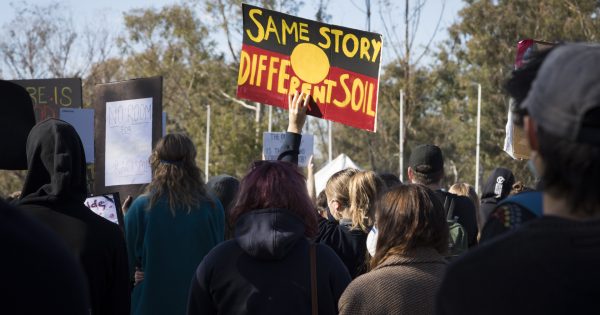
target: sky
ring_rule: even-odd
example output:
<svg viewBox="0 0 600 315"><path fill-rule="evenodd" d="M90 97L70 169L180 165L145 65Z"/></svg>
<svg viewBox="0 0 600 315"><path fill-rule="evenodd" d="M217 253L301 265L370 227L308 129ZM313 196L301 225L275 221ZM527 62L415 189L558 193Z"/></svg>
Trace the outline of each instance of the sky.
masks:
<svg viewBox="0 0 600 315"><path fill-rule="evenodd" d="M69 9L74 19L75 27L82 28L88 23L101 23L111 32L116 34L123 30L123 13L135 8L146 8L150 7L159 8L165 5L178 3L178 0L108 0L90 1L62 0L62 4ZM414 55L418 55L433 36L439 15L443 12L438 31L433 39L433 44L447 38L447 27L457 20L457 14L464 4L461 0L425 0L418 30L415 36ZM331 17L329 23L362 30L367 30L365 7L365 0L330 0L327 10ZM378 1L372 1L371 30L384 35L384 43L383 62L385 63L391 60L395 55L392 49L381 20ZM400 35L404 34L403 25L403 13L404 1L398 0L390 0L394 8L391 15L385 15L388 23L398 25ZM10 3L20 1L1 0L0 5L0 26L7 24L12 20L14 13ZM314 19L318 0L304 0L305 4L298 15L303 18ZM45 5L54 2L47 0L30 0L26 3ZM223 52L227 52L226 42L219 42L219 47ZM421 64L427 64L433 61L430 57L426 57L421 60ZM444 10L442 11L443 3L445 3ZM411 4L417 2L411 0Z"/></svg>

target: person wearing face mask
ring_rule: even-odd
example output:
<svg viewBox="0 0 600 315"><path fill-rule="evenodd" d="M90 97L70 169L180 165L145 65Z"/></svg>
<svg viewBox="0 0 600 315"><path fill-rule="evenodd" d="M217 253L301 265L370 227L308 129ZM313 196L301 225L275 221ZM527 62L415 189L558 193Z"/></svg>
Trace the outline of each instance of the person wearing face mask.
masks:
<svg viewBox="0 0 600 315"><path fill-rule="evenodd" d="M328 181L325 190L330 211L335 220L319 219L319 233L315 242L323 243L332 248L342 260L353 278L367 271L367 251L366 247L367 237L373 223L373 207L378 196L385 188L385 184L373 171L359 171L355 169L347 169L334 174Z"/></svg>

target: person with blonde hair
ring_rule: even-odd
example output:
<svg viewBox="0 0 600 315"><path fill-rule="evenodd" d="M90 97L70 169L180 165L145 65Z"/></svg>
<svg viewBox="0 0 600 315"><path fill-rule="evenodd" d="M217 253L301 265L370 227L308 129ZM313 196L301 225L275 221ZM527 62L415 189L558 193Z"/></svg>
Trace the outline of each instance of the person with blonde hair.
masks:
<svg viewBox="0 0 600 315"><path fill-rule="evenodd" d="M473 186L467 183L462 182L460 183L456 183L449 188L448 192L460 196L464 196L469 198L473 203L475 207L476 213L475 211L478 227L480 233L484 223L481 218L479 209L480 201L479 197Z"/></svg>
<svg viewBox="0 0 600 315"><path fill-rule="evenodd" d="M394 187L382 196L376 210L376 225L378 230L375 254L370 263L371 271L357 278L347 287L338 304L340 314L432 314L436 291L440 285L447 263L443 256L447 249L449 232L444 207L434 192L425 186L416 184L409 184Z"/></svg>
<svg viewBox="0 0 600 315"><path fill-rule="evenodd" d="M373 222L372 218L373 206L379 195L386 187L383 181L373 171L359 171L355 169L346 169L335 174L328 180L325 190L330 211L335 221L320 219L319 224L319 234L315 241L329 245L335 251L345 264L353 279L367 270L366 262L367 252L366 243L368 234Z"/></svg>
<svg viewBox="0 0 600 315"><path fill-rule="evenodd" d="M168 134L159 141L150 158L150 162L153 173L153 180L146 188L144 193L133 202L125 217L125 226L131 278L136 277L136 284L132 292L131 314L185 314L190 283L197 266L211 249L224 239L224 211L220 201L208 195L201 173L195 162L196 150L191 140L183 134ZM136 273L136 269L143 270L143 278Z"/></svg>
<svg viewBox="0 0 600 315"><path fill-rule="evenodd" d="M351 229L360 229L367 234L373 225L374 211L375 204L379 196L384 190L386 186L383 180L374 171L361 171L353 176L350 181L349 186L350 204L349 215L352 222L351 225Z"/></svg>

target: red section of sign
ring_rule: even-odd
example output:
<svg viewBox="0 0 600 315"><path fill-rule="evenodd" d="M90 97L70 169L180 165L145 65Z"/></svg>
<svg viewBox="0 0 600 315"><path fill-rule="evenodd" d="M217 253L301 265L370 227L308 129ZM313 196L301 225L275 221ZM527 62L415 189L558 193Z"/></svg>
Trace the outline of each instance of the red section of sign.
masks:
<svg viewBox="0 0 600 315"><path fill-rule="evenodd" d="M317 104L312 106L309 111L309 115L334 121L354 127L371 131L375 131L378 84L377 79L340 68L330 66L327 78L321 82L313 85L302 81L295 73L289 61L289 56L276 53L249 45L243 45L239 71L237 96L243 98L287 109L287 96L290 90L304 91L309 92Z"/></svg>

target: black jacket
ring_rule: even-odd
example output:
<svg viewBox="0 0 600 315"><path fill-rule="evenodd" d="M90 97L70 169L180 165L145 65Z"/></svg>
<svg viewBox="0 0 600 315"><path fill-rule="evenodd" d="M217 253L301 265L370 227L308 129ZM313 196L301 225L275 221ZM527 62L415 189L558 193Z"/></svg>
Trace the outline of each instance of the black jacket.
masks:
<svg viewBox="0 0 600 315"><path fill-rule="evenodd" d="M87 192L85 159L81 142L74 128L65 122L55 119L48 119L38 124L31 130L27 142L27 150L28 171L20 199L16 202L19 208L42 222L59 235L79 258L88 280L92 314L129 314L130 292L127 257L124 238L118 226L97 215L83 205Z"/></svg>
<svg viewBox="0 0 600 315"><path fill-rule="evenodd" d="M588 221L573 221L556 217L547 216L529 222L519 227L512 233L505 234L456 259L448 268L438 294L436 305L437 314L597 314L600 309L600 270L600 220Z"/></svg>
<svg viewBox="0 0 600 315"><path fill-rule="evenodd" d="M507 197L510 193L515 180L513 173L509 170L504 168L497 168L493 170L482 189L481 195L480 218L481 222L479 222L480 226L483 227L489 216L499 202Z"/></svg>
<svg viewBox="0 0 600 315"><path fill-rule="evenodd" d="M476 211L475 205L473 203L469 198L464 196L460 196L447 192L440 190L435 190L436 195L437 195L443 204L444 204L446 197L454 199L454 209L453 216L457 218L457 222L461 224L467 233L469 247L475 246L477 243L478 228L477 224Z"/></svg>
<svg viewBox="0 0 600 315"><path fill-rule="evenodd" d="M304 235L304 226L300 218L285 209L263 209L250 212L238 218L235 229L235 238L220 244L207 255L199 266L193 279L188 302L188 314L311 314L311 298L309 252L309 241ZM338 301L342 293L350 281L350 276L340 260L328 246L317 245L316 249L319 314L336 314Z"/></svg>
<svg viewBox="0 0 600 315"><path fill-rule="evenodd" d="M353 279L367 271L366 260L367 255L366 242L368 234L360 230L351 230L347 224L338 224L338 222L329 220L319 217L319 233L315 241L326 245L332 248L341 259L348 270Z"/></svg>
<svg viewBox="0 0 600 315"><path fill-rule="evenodd" d="M0 261L0 292L2 292L2 314L78 314L85 315L89 314L89 304L83 272L75 259L60 239L44 226L2 202L0 202L0 241L2 245L3 255Z"/></svg>

